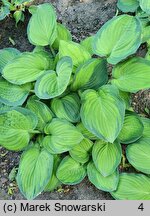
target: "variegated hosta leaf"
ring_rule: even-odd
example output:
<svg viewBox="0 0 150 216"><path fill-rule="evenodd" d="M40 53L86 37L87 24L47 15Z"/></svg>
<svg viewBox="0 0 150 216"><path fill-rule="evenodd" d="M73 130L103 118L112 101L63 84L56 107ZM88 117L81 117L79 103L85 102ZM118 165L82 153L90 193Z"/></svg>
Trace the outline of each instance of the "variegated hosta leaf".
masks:
<svg viewBox="0 0 150 216"><path fill-rule="evenodd" d="M42 55L38 53L32 53L26 52L16 57L9 63L5 66L2 72L4 78L10 82L16 84L20 85L23 84L34 81L44 73L44 71L48 69L49 67L49 59Z"/></svg>
<svg viewBox="0 0 150 216"><path fill-rule="evenodd" d="M126 152L127 158L131 165L138 170L144 173L149 174L150 174L150 138L141 138L140 140L128 146Z"/></svg>
<svg viewBox="0 0 150 216"><path fill-rule="evenodd" d="M85 47L77 43L70 41L69 42L67 41L62 40L60 41L59 52L59 58L66 56L67 56L71 57L73 61L73 65L76 67L77 67L86 61L91 58L91 56L89 52L84 48Z"/></svg>
<svg viewBox="0 0 150 216"><path fill-rule="evenodd" d="M135 58L131 58L131 59L117 65L113 70L113 77L112 84L116 85L120 90L134 93L142 89L146 89L150 88L150 75L149 71L150 65L150 61L144 59L139 57L133 57Z"/></svg>
<svg viewBox="0 0 150 216"><path fill-rule="evenodd" d="M78 130L82 133L84 137L90 139L91 140L95 140L99 138L97 137L85 128L82 122L78 123L80 124L76 124L78 125L76 126Z"/></svg>
<svg viewBox="0 0 150 216"><path fill-rule="evenodd" d="M27 108L36 114L36 115L38 119L37 129L40 129L38 130L43 131L45 126L46 126L46 124L50 122L52 119L53 115L51 111L46 104L38 100L33 98L32 96L28 101L27 104Z"/></svg>
<svg viewBox="0 0 150 216"><path fill-rule="evenodd" d="M92 154L93 161L98 171L105 177L110 175L113 174L120 163L121 161L122 152L120 143L117 141L116 141L112 144L113 143L108 143L101 140L100 140L96 142L93 147Z"/></svg>
<svg viewBox="0 0 150 216"><path fill-rule="evenodd" d="M139 0L139 2L141 9L147 13L149 16L150 14L150 1L148 0Z"/></svg>
<svg viewBox="0 0 150 216"><path fill-rule="evenodd" d="M44 47L38 46L39 47L35 47L33 51L33 52L37 54L42 55L42 57L45 57L49 62L49 68L48 69L54 70L55 68L55 64L54 60L55 60L53 55L51 53L44 50ZM43 47L43 51L42 49Z"/></svg>
<svg viewBox="0 0 150 216"><path fill-rule="evenodd" d="M123 173L121 175L120 173L120 178L118 187L116 191L111 192L111 194L115 199L120 200L150 200L150 178L146 176L141 174Z"/></svg>
<svg viewBox="0 0 150 216"><path fill-rule="evenodd" d="M20 190L24 196L28 199L33 199L39 194L43 191L49 180L52 174L53 166L53 157L48 151L44 149L40 150L39 146L35 146L37 145L31 147L23 153L19 166L19 168L17 176L17 182Z"/></svg>
<svg viewBox="0 0 150 216"><path fill-rule="evenodd" d="M79 183L85 178L86 174L86 167L83 165L79 163L73 159L69 156L66 156L62 161L59 166L56 173L57 178L64 184L70 185L74 185Z"/></svg>
<svg viewBox="0 0 150 216"><path fill-rule="evenodd" d="M6 49L1 49L0 52L0 73L1 73L6 64L12 60L18 55L20 54L20 51L16 50L18 49L12 48L4 48Z"/></svg>
<svg viewBox="0 0 150 216"><path fill-rule="evenodd" d="M121 11L126 12L135 12L139 6L139 4L138 0L118 0L117 6Z"/></svg>
<svg viewBox="0 0 150 216"><path fill-rule="evenodd" d="M124 144L128 144L134 142L140 138L142 136L144 127L142 123L142 122L137 114L133 112L129 111L127 111L125 117L123 126L120 133L119 132L119 136L117 137L120 141L120 142Z"/></svg>
<svg viewBox="0 0 150 216"><path fill-rule="evenodd" d="M150 26L148 26L150 25L146 26L143 30L142 43L148 42L146 41L150 39Z"/></svg>
<svg viewBox="0 0 150 216"><path fill-rule="evenodd" d="M148 42L146 41L149 40L150 38L150 31L149 18L147 17L140 17L139 19L141 23L142 31L142 43Z"/></svg>
<svg viewBox="0 0 150 216"><path fill-rule="evenodd" d="M88 130L101 139L113 143L114 141L117 137L123 125L124 118L125 112L125 105L122 99L120 98L118 89L114 86L109 85L105 85L100 88L97 92L94 90L89 90L85 91L82 95L81 117L81 118L84 125Z"/></svg>
<svg viewBox="0 0 150 216"><path fill-rule="evenodd" d="M66 120L62 119L57 119L57 118L50 121L52 122L46 125L44 132L49 135L45 137L43 143L44 146L50 153L55 154L59 154L70 150L75 146L79 144L83 139L83 137L81 133L79 132L75 126Z"/></svg>
<svg viewBox="0 0 150 216"><path fill-rule="evenodd" d="M92 55L93 55L93 50L92 46L94 38L94 36L89 36L91 37L88 37L82 41L81 42L80 44L85 47L88 52Z"/></svg>
<svg viewBox="0 0 150 216"><path fill-rule="evenodd" d="M80 100L79 96L75 93L71 93L71 94L65 96L61 98L54 98L51 103L51 108L52 110L58 118L65 119L73 123L75 123L79 121L80 119Z"/></svg>
<svg viewBox="0 0 150 216"><path fill-rule="evenodd" d="M62 57L58 62L56 68L56 72L54 71L48 71L43 74L37 81L35 85L35 92L38 97L42 99L48 99L56 97L62 94L66 89L69 83L72 71L72 61L70 57Z"/></svg>
<svg viewBox="0 0 150 216"><path fill-rule="evenodd" d="M31 83L29 83L22 85L21 86L12 84L8 82L1 77L0 78L0 102L1 102L7 105L12 106L18 106L23 104L27 98L30 90L31 90L32 86Z"/></svg>
<svg viewBox="0 0 150 216"><path fill-rule="evenodd" d="M30 138L30 134L34 134L35 133L34 129L36 128L37 123L37 119L34 113L31 112L31 111L24 108L18 108L20 107L16 108L7 112L0 114L0 145L10 150L21 150L27 146L29 142Z"/></svg>
<svg viewBox="0 0 150 216"><path fill-rule="evenodd" d="M103 85L108 81L107 66L107 64L105 60L101 59L94 59L94 58L87 61L77 69L72 85L72 90L75 91L79 89L83 90L90 89L97 89Z"/></svg>
<svg viewBox="0 0 150 216"><path fill-rule="evenodd" d="M117 189L117 187L119 180L119 174L118 170L116 171L112 174L106 177L103 176L96 168L93 162L90 162L87 167L87 173L89 181L96 187L101 190L109 192L113 191Z"/></svg>
<svg viewBox="0 0 150 216"><path fill-rule="evenodd" d="M122 99L125 103L126 105L126 109L129 109L131 106L131 93L127 92L126 92L119 90L119 94Z"/></svg>
<svg viewBox="0 0 150 216"><path fill-rule="evenodd" d="M115 17L102 26L103 27L99 30L94 39L93 45L93 49L94 53L102 57L107 57L107 59L108 63L112 64L116 64L130 55L136 52L141 43L141 28L139 20L135 17L127 15L122 15Z"/></svg>
<svg viewBox="0 0 150 216"><path fill-rule="evenodd" d="M56 14L52 5L46 3L38 6L36 10L32 16L29 22L27 31L28 35L29 42L35 45L41 46L52 45L55 40L57 36L57 27L56 18Z"/></svg>
<svg viewBox="0 0 150 216"><path fill-rule="evenodd" d="M75 160L80 163L85 163L89 161L90 156L93 145L93 142L86 138L84 138L81 142L72 149L69 152L71 157Z"/></svg>
<svg viewBox="0 0 150 216"><path fill-rule="evenodd" d="M150 119L142 117L140 117L141 120L144 126L144 128L143 132L142 137L146 138L150 138Z"/></svg>
<svg viewBox="0 0 150 216"><path fill-rule="evenodd" d="M61 158L59 155L54 155L54 160L53 169L52 176L51 176L49 181L44 190L45 191L52 191L56 189L56 188L62 184L56 176L56 172L59 165L62 159Z"/></svg>
<svg viewBox="0 0 150 216"><path fill-rule="evenodd" d="M4 113L14 108L12 107L7 105L0 102L0 114L3 113Z"/></svg>
<svg viewBox="0 0 150 216"><path fill-rule="evenodd" d="M69 30L63 25L59 23L57 23L57 37L54 42L52 46L54 49L59 49L59 45L61 40L67 41L71 41L72 40L72 36Z"/></svg>

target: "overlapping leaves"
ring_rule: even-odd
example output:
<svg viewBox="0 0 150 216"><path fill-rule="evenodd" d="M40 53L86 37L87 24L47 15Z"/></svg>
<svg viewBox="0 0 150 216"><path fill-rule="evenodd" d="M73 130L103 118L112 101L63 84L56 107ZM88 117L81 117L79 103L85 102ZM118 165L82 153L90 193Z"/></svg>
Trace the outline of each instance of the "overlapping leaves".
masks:
<svg viewBox="0 0 150 216"><path fill-rule="evenodd" d="M48 4L42 4L44 5L39 5L35 12L33 14L28 25L28 38L29 40L33 45L40 46L52 45L54 42L57 36L56 16L56 14L52 5Z"/></svg>
<svg viewBox="0 0 150 216"><path fill-rule="evenodd" d="M96 35L84 39L80 44L73 42L70 32L61 24L57 23L55 11L48 3L31 8L32 15L28 27L28 37L30 42L36 46L32 52L26 52L21 54L18 50L11 48L0 50L0 71L2 75L0 79L0 145L10 150L23 151L17 176L17 183L24 196L28 199L33 199L44 190L51 191L55 189L61 184L74 185L81 182L87 174L89 181L99 189L110 192L115 199L150 199L150 186L148 174L150 174L150 159L149 155L150 149L150 119L139 116L132 109L131 97L133 93L150 87L150 64L149 57L144 58L136 57L126 58L136 52L141 43L146 42L149 37L149 16L145 13L149 13L149 1L119 0L118 7L123 11L136 12L136 17L129 15L116 16L105 24ZM144 174L119 174L120 169L124 171L129 168ZM112 77L110 71L113 67L106 63L117 64L113 68ZM104 58L96 58L93 54ZM139 6L145 11L142 12Z"/></svg>
<svg viewBox="0 0 150 216"><path fill-rule="evenodd" d="M20 86L18 85L14 85L8 82L1 77L0 78L0 102L1 102L7 105L12 106L18 106L23 104L27 98L32 87L31 83L28 83Z"/></svg>
<svg viewBox="0 0 150 216"><path fill-rule="evenodd" d="M72 61L70 57L63 57L58 61L56 69L56 72L51 70L44 73L42 74L44 75L40 76L35 85L35 92L38 97L42 99L48 99L56 97L62 94L66 89L69 83L72 71Z"/></svg>
<svg viewBox="0 0 150 216"><path fill-rule="evenodd" d="M44 149L40 150L41 149L37 146L33 146L26 150L22 155L21 159L17 176L17 182L19 187L21 191L27 199L32 199L36 197L42 191L43 191L52 175L53 165L53 157L49 152Z"/></svg>
<svg viewBox="0 0 150 216"><path fill-rule="evenodd" d="M26 52L14 58L13 59L12 61L5 66L2 72L3 77L8 81L14 84L18 84L19 85L34 81L39 77L45 72L45 70L49 69L49 59L45 57L46 56L39 53L32 53Z"/></svg>
<svg viewBox="0 0 150 216"><path fill-rule="evenodd" d="M37 127L37 118L35 114L30 111L30 110L18 107L16 108L11 110L0 114L0 144L4 147L10 150L20 150L24 148L29 144L30 138L30 134L33 134L37 132L33 130Z"/></svg>
<svg viewBox="0 0 150 216"><path fill-rule="evenodd" d="M122 16L115 17L102 26L102 27L95 36L93 44L93 48L94 54L98 54L96 55L103 57L107 57L107 59L108 63L112 64L116 64L130 55L136 52L141 42L141 29L140 24L138 19L132 16L126 15L120 15Z"/></svg>
<svg viewBox="0 0 150 216"><path fill-rule="evenodd" d="M44 147L51 153L53 154L57 154L69 151L70 150L77 145L83 140L83 135L77 130L75 126L66 120L55 118L57 119L53 119L50 123L46 125L44 130L47 135L44 139L43 142Z"/></svg>
<svg viewBox="0 0 150 216"><path fill-rule="evenodd" d="M117 190L113 192L111 192L111 194L115 199L120 200L150 200L150 181L149 177L146 176L141 174L131 174L123 173L121 174L120 175L119 184Z"/></svg>
<svg viewBox="0 0 150 216"><path fill-rule="evenodd" d="M117 65L113 70L113 77L112 84L116 85L120 90L134 93L142 89L148 89L150 86L150 75L149 71L150 65L150 61L144 59L139 57L134 57L136 58L131 58L131 59Z"/></svg>
<svg viewBox="0 0 150 216"><path fill-rule="evenodd" d="M113 143L114 141L117 137L123 125L124 118L125 112L125 105L119 95L118 89L113 86L109 85L105 85L98 89L98 91L92 90L86 90L82 95L82 96L81 119L85 127L91 132L101 139Z"/></svg>
<svg viewBox="0 0 150 216"><path fill-rule="evenodd" d="M124 12L135 12L139 6L139 4L138 0L118 0L118 1L117 5L120 10Z"/></svg>

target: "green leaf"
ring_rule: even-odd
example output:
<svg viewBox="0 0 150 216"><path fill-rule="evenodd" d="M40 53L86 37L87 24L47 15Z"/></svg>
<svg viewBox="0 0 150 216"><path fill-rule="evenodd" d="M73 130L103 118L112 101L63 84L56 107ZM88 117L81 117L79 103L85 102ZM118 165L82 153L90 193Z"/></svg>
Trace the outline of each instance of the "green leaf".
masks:
<svg viewBox="0 0 150 216"><path fill-rule="evenodd" d="M58 118L65 119L73 123L75 123L79 121L80 119L80 100L79 96L75 93L71 93L61 98L54 98L51 103L51 108L52 110Z"/></svg>
<svg viewBox="0 0 150 216"><path fill-rule="evenodd" d="M69 42L67 41L62 40L60 41L59 52L59 58L66 56L72 57L71 58L73 62L73 65L76 67L80 66L80 65L91 58L91 56L89 52L81 45L77 43L70 41Z"/></svg>
<svg viewBox="0 0 150 216"><path fill-rule="evenodd" d="M147 177L147 176L140 174L131 174L133 173L128 174L126 173L122 173L121 175L120 173L120 178L118 187L116 191L112 192L111 193L111 194L115 199L120 200L150 200L150 178Z"/></svg>
<svg viewBox="0 0 150 216"><path fill-rule="evenodd" d="M149 174L150 174L150 153L149 155L150 149L150 139L148 138L141 138L140 140L132 144L127 147L126 152L127 158L130 164L136 169L144 173Z"/></svg>
<svg viewBox="0 0 150 216"><path fill-rule="evenodd" d="M139 17L140 23L141 23L142 31L142 43L148 42L146 41L149 40L150 38L150 31L149 18L147 17Z"/></svg>
<svg viewBox="0 0 150 216"><path fill-rule="evenodd" d="M94 39L93 48L94 53L102 57L107 57L107 59L108 63L112 64L116 64L130 55L136 52L141 43L141 27L138 19L135 17L127 15L122 15L120 16L114 17L114 18L110 20L105 24L101 28L96 35Z"/></svg>
<svg viewBox="0 0 150 216"><path fill-rule="evenodd" d="M4 18L10 14L10 12L9 7L5 6L1 6L0 9L0 21L4 19L6 19Z"/></svg>
<svg viewBox="0 0 150 216"><path fill-rule="evenodd" d="M119 180L119 174L118 170L113 173L113 174L106 177L105 177L99 172L98 171L95 166L93 162L90 162L87 167L87 173L89 181L96 187L100 190L106 191L109 192L113 191L117 189L117 187Z"/></svg>
<svg viewBox="0 0 150 216"><path fill-rule="evenodd" d="M93 50L92 46L94 38L94 36L89 36L91 37L88 37L82 41L81 42L80 44L85 47L88 52L92 55L93 55Z"/></svg>
<svg viewBox="0 0 150 216"><path fill-rule="evenodd" d="M31 5L28 9L28 11L32 14L34 14L36 11L38 7L34 5Z"/></svg>
<svg viewBox="0 0 150 216"><path fill-rule="evenodd" d="M118 0L117 6L121 11L126 12L135 12L139 6L139 4L138 0Z"/></svg>
<svg viewBox="0 0 150 216"><path fill-rule="evenodd" d="M59 49L59 45L61 40L67 41L71 41L72 40L72 36L69 30L63 25L59 23L57 23L57 37L54 42L52 46L54 49Z"/></svg>
<svg viewBox="0 0 150 216"><path fill-rule="evenodd" d="M28 38L31 44L35 45L44 46L48 45L52 45L55 40L57 36L57 27L56 18L56 14L52 5L47 3L46 3L38 6L36 10L34 12L29 22L27 31L28 35Z"/></svg>
<svg viewBox="0 0 150 216"><path fill-rule="evenodd" d="M30 139L30 134L32 133L34 134L35 133L34 129L36 128L37 123L37 119L34 113L31 112L31 111L24 108L18 108L20 107L16 108L4 113L0 113L0 144L4 147L10 150L16 150L16 151L24 149L28 144Z"/></svg>
<svg viewBox="0 0 150 216"><path fill-rule="evenodd" d="M44 73L44 71L48 69L49 67L49 60L44 56L38 53L32 53L26 52L16 57L9 63L5 66L2 72L4 78L10 82L16 84L20 85L23 84L34 81Z"/></svg>
<svg viewBox="0 0 150 216"><path fill-rule="evenodd" d="M86 138L84 138L81 142L72 149L69 152L70 156L75 160L80 163L85 163L89 161L91 151L93 146L93 142Z"/></svg>
<svg viewBox="0 0 150 216"><path fill-rule="evenodd" d="M55 154L59 154L70 150L75 146L79 144L83 139L83 137L81 133L79 132L75 126L66 120L62 119L57 119L57 118L50 121L52 122L46 125L44 132L49 135L44 138L43 143L44 146L50 153Z"/></svg>
<svg viewBox="0 0 150 216"><path fill-rule="evenodd" d="M143 132L142 137L146 138L150 138L150 119L142 117L140 117L141 120L144 126L144 128Z"/></svg>
<svg viewBox="0 0 150 216"><path fill-rule="evenodd" d="M14 108L12 107L7 105L0 102L0 114L3 113L4 113Z"/></svg>
<svg viewBox="0 0 150 216"><path fill-rule="evenodd" d="M74 92L75 91L79 89L83 90L90 89L97 89L103 85L108 81L107 67L107 63L105 60L101 59L94 59L94 58L87 61L77 69L71 88Z"/></svg>
<svg viewBox="0 0 150 216"><path fill-rule="evenodd" d="M48 71L43 74L37 81L35 85L35 92L38 97L42 99L48 99L56 97L62 94L66 89L69 83L72 71L72 61L70 57L63 57L58 61L56 69L56 73L55 71Z"/></svg>
<svg viewBox="0 0 150 216"><path fill-rule="evenodd" d="M13 168L10 172L8 178L9 176L9 181L15 181L18 168L14 167Z"/></svg>
<svg viewBox="0 0 150 216"><path fill-rule="evenodd" d="M45 191L51 192L52 191L56 189L56 188L62 184L58 179L56 176L56 172L59 165L61 161L61 157L57 155L54 155L54 162L52 176L51 176L49 181L44 190Z"/></svg>
<svg viewBox="0 0 150 216"><path fill-rule="evenodd" d="M59 166L56 173L57 178L64 184L70 185L74 185L79 183L84 179L86 175L86 171L85 166L75 161L75 160L68 156L66 156L62 161Z"/></svg>
<svg viewBox="0 0 150 216"><path fill-rule="evenodd" d="M51 111L48 107L47 105L40 101L32 97L28 100L27 104L27 108L36 114L36 115L38 119L37 129L41 131L43 131L45 126L46 126L46 124L50 122L52 119L53 115Z"/></svg>
<svg viewBox="0 0 150 216"><path fill-rule="evenodd" d="M119 94L122 99L125 103L126 105L126 109L129 109L131 106L131 94L128 92L126 92L119 90Z"/></svg>
<svg viewBox="0 0 150 216"><path fill-rule="evenodd" d="M93 161L98 171L105 177L106 177L113 174L120 163L121 161L122 152L120 143L117 141L116 141L112 144L113 143L108 143L101 140L100 140L96 142L93 147L92 154Z"/></svg>
<svg viewBox="0 0 150 216"><path fill-rule="evenodd" d="M24 196L28 199L33 199L43 191L49 180L52 174L53 164L53 156L44 149L40 151L39 147L35 146L31 147L23 153L19 166L19 170L17 176L17 181L19 188Z"/></svg>
<svg viewBox="0 0 150 216"><path fill-rule="evenodd" d="M81 116L82 122L87 129L99 138L109 142L113 143L114 141L117 137L123 125L124 118L125 112L125 105L121 98L120 98L118 89L116 87L109 85L105 85L100 88L97 92L94 90L88 90L83 93L82 96Z"/></svg>
<svg viewBox="0 0 150 216"><path fill-rule="evenodd" d="M150 38L150 26L146 26L143 30L142 43L143 43L147 42Z"/></svg>
<svg viewBox="0 0 150 216"><path fill-rule="evenodd" d="M20 54L20 51L16 50L18 49L12 48L4 48L6 49L1 49L0 52L0 73L1 73L6 64L12 60L18 55Z"/></svg>
<svg viewBox="0 0 150 216"><path fill-rule="evenodd" d="M95 140L99 138L97 137L85 128L82 122L81 122L79 123L78 123L76 127L77 127L78 130L82 133L84 137L90 139L91 140Z"/></svg>
<svg viewBox="0 0 150 216"><path fill-rule="evenodd" d="M19 10L18 10L14 12L13 16L15 19L17 25L19 21L24 21L24 16L23 11Z"/></svg>
<svg viewBox="0 0 150 216"><path fill-rule="evenodd" d="M129 111L127 111L125 117L123 126L120 133L119 132L119 136L117 137L120 141L121 143L125 144L129 144L136 141L137 140L142 136L144 127L142 123L142 122L137 114L133 112Z"/></svg>
<svg viewBox="0 0 150 216"><path fill-rule="evenodd" d="M8 82L1 77L0 78L0 102L1 102L7 105L12 106L18 106L23 104L27 98L30 90L32 87L31 83L28 83L20 86L12 84Z"/></svg>
<svg viewBox="0 0 150 216"><path fill-rule="evenodd" d="M148 0L139 0L139 2L141 9L149 15L150 15L150 1Z"/></svg>
<svg viewBox="0 0 150 216"><path fill-rule="evenodd" d="M40 46L36 46L33 51L33 52L39 54L40 56L41 54L43 58L44 57L48 60L49 64L49 68L47 68L52 70L55 69L54 59L53 55L49 52L45 51L44 47Z"/></svg>
<svg viewBox="0 0 150 216"><path fill-rule="evenodd" d="M144 59L139 57L133 57L135 58L131 58L131 59L117 65L113 70L113 77L112 84L116 85L120 90L134 93L142 89L148 89L150 86L150 75L149 71L150 65L150 61Z"/></svg>

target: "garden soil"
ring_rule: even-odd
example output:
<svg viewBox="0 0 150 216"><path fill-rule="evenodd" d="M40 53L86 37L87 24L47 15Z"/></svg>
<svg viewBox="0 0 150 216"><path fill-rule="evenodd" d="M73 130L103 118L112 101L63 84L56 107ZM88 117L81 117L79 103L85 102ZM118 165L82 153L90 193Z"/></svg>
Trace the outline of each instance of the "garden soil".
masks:
<svg viewBox="0 0 150 216"><path fill-rule="evenodd" d="M40 4L44 2L48 2L53 4L56 9L58 17L58 21L66 25L72 33L74 41L80 41L88 36L93 35L104 23L115 15L117 10L116 5L116 0L50 0L34 0L35 4ZM27 38L27 26L30 16L27 12L25 15L25 23L19 23L17 27L15 27L15 20L9 17L3 21L0 21L0 49L8 47L13 47L18 49L21 51L32 51L33 47L29 42ZM113 198L108 193L101 191L97 189L89 183L87 177L83 182L77 185L73 186L63 186L55 191L50 193L43 193L39 195L36 199L42 200L45 199L49 200L54 199L65 199L69 200L76 199L92 200L96 199L101 200L108 200ZM15 166L17 169L20 156L20 153L11 152L4 149L0 147L0 199L8 199L25 199L20 193L15 181L13 180L9 180L9 173ZM148 107L150 107L150 91L140 91L139 93L133 96L133 106L136 111L137 112L148 116ZM145 52L145 45L139 50L138 55L143 55Z"/></svg>

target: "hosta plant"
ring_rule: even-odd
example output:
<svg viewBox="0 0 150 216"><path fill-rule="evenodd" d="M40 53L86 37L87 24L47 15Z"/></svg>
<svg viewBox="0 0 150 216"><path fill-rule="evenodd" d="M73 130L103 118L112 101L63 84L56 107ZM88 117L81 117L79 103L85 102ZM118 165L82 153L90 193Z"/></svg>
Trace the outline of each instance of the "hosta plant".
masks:
<svg viewBox="0 0 150 216"><path fill-rule="evenodd" d="M56 13L52 5L46 3L38 6L32 15L27 28L28 39L35 47L32 52L20 52L14 48L7 48L0 50L0 142L1 146L9 150L23 152L20 161L16 178L19 189L27 199L33 199L43 191L52 191L62 184L73 185L80 183L87 176L90 182L99 189L109 192L116 199L150 199L150 119L135 113L131 106L131 93L150 88L150 62L149 58L136 57L136 52L143 41L143 31L139 17L127 14L116 16L110 20L94 35L78 43L74 42L69 31L65 26L57 22ZM108 72L108 63L112 65L112 76ZM142 2L130 1L136 4L132 8L137 8ZM132 170L132 173L127 173L128 169ZM145 8L143 3L143 10L147 12Z"/></svg>
<svg viewBox="0 0 150 216"><path fill-rule="evenodd" d="M25 9L29 7L31 2L33 2L33 0L1 0L0 3L0 21L6 18L7 16L12 15L14 18L16 22L16 24L20 21L24 21L24 13Z"/></svg>

